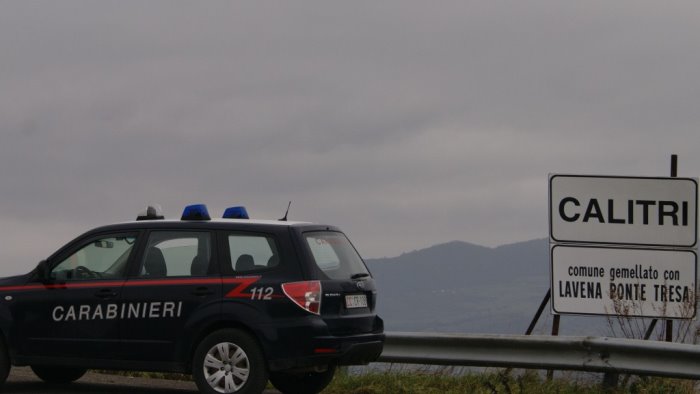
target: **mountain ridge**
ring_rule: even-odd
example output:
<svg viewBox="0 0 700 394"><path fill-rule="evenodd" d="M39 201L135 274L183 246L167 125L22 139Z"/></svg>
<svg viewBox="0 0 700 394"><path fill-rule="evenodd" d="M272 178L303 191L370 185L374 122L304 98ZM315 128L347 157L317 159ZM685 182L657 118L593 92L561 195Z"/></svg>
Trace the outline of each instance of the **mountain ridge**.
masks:
<svg viewBox="0 0 700 394"><path fill-rule="evenodd" d="M494 247L489 247L465 241L457 240L453 240L429 246L419 249L415 249L408 252L403 252L396 256L389 256L365 259L367 260L376 262L392 260L403 258L410 255L429 253L435 250L447 248L460 248L465 249L472 248L476 250L491 251L503 250L509 248L518 247L522 245L528 245L532 243L537 243L548 240L546 238L538 238L530 240L499 245Z"/></svg>
<svg viewBox="0 0 700 394"><path fill-rule="evenodd" d="M379 287L378 312L385 320L388 331L486 332L497 333L523 333L549 286L548 238L540 238L493 247L486 247L463 241L451 241L404 253L396 257L367 259L367 264Z"/></svg>

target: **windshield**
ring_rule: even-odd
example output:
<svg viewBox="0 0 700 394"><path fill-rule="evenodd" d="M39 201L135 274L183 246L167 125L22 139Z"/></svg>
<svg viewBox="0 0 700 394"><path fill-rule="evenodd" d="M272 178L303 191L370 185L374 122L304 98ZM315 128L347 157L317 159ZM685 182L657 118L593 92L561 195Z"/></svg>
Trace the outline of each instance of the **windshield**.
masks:
<svg viewBox="0 0 700 394"><path fill-rule="evenodd" d="M325 231L323 232L308 232L303 234L313 256L315 262L322 272L326 275L328 279L340 280L349 279L353 277L369 275L369 273L361 258L348 239L342 233L336 232Z"/></svg>

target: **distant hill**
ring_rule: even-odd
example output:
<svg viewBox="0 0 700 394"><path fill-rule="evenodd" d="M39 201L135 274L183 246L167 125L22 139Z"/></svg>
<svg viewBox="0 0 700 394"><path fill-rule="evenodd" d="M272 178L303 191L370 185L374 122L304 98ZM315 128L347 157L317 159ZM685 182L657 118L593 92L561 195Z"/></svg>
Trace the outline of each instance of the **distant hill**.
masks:
<svg viewBox="0 0 700 394"><path fill-rule="evenodd" d="M547 238L528 241L491 248L455 241L403 254L397 257L366 260L379 288L378 312L385 321L386 331L431 331L442 332L523 334L549 287L549 257ZM562 333L567 335L588 334L593 335L600 334L605 323L603 318L565 317L562 321ZM551 328L551 315L548 307L540 320L538 331L543 334Z"/></svg>

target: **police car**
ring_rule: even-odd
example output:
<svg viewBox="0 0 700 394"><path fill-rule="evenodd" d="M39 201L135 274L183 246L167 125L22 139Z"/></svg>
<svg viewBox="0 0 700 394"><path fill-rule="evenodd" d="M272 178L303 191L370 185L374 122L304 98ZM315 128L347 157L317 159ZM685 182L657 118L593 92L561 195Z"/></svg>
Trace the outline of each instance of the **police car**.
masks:
<svg viewBox="0 0 700 394"><path fill-rule="evenodd" d="M384 342L383 321L375 313L377 293L372 276L346 236L337 227L299 222L249 219L244 207L227 208L222 218L212 220L204 204L187 206L180 220L165 220L159 210L150 206L136 221L95 228L67 244L26 275L0 279L0 382L5 382L11 365L30 366L39 378L50 383L68 383L80 378L87 368L191 373L201 393L261 393L269 381L283 393L318 393L330 382L337 366L369 363L378 358Z"/></svg>

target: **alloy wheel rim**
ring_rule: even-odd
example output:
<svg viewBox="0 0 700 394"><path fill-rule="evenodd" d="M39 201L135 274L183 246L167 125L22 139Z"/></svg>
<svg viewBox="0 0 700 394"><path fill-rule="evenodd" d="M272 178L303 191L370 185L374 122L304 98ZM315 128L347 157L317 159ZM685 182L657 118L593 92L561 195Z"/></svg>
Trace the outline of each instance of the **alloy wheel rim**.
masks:
<svg viewBox="0 0 700 394"><path fill-rule="evenodd" d="M204 377L212 389L219 393L234 393L240 390L248 380L250 372L250 363L247 355L242 348L233 343L228 342L224 342L215 345L209 349L204 360L203 367Z"/></svg>

